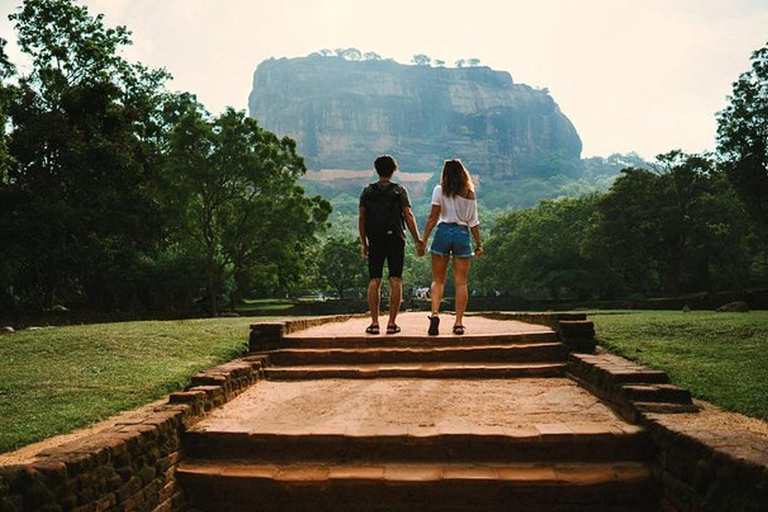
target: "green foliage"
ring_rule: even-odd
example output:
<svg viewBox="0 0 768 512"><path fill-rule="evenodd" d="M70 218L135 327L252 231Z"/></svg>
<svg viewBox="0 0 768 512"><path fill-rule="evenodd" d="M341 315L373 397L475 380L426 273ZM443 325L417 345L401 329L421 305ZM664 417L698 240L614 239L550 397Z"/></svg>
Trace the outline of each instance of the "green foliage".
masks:
<svg viewBox="0 0 768 512"><path fill-rule="evenodd" d="M126 27L106 28L101 15L94 16L71 0L26 0L14 16L20 47L34 62L29 72L19 78L17 86L0 86L0 123L11 133L0 132L0 236L4 241L0 266L2 302L10 306L49 307L62 302L103 309L155 307L189 308L205 291L211 312L216 312L220 293L228 292L235 303L244 293L283 290L302 280L309 247L316 243L315 233L324 228L331 206L321 198L308 198L296 182L306 169L292 139L278 138L241 113L230 109L213 119L190 93L171 94L164 88L169 73L124 60L119 50L131 41ZM4 41L0 41L0 79L9 78L13 71L3 52Z"/></svg>
<svg viewBox="0 0 768 512"><path fill-rule="evenodd" d="M20 47L33 59L32 71L21 77L9 110L12 130L9 152L15 163L8 169L6 185L2 188L2 211L0 231L8 242L10 257L19 263L15 273L23 292L40 306L51 307L56 298L82 289L91 307L113 308L120 299L105 283L124 282L140 254L160 238L156 167L151 165L155 152L146 136L156 97L167 73L132 65L117 55L117 50L130 42L126 28L105 29L100 17L90 17L86 8L65 0L29 0L10 18L16 22Z"/></svg>
<svg viewBox="0 0 768 512"><path fill-rule="evenodd" d="M486 248L486 257L478 262L479 286L487 292L498 291L533 297L545 295L555 299L564 296L579 299L594 297L615 298L634 293L678 294L685 292L740 288L759 282L765 273L754 264L763 260L764 249L754 242L748 220L728 182L707 157L674 151L658 157L658 172L634 168L625 169L606 194L543 201L533 208L502 214L493 226Z"/></svg>
<svg viewBox="0 0 768 512"><path fill-rule="evenodd" d="M640 169L627 169L598 204L595 224L585 243L585 251L603 271L603 296L611 296L620 291L659 291L675 294L685 291L709 291L722 287L743 287L747 279L747 255L743 247L748 228L745 217L722 175L715 172L711 161L704 157L674 151L658 158L664 172L658 173Z"/></svg>
<svg viewBox="0 0 768 512"><path fill-rule="evenodd" d="M768 312L732 313L651 311L645 312L604 312L590 314L590 319L594 321L599 342L610 350L655 368L667 371L674 383L692 391L695 397L709 401L717 405L768 421L768 382L765 378L765 369L768 365Z"/></svg>
<svg viewBox="0 0 768 512"><path fill-rule="evenodd" d="M340 299L344 299L344 291L352 288L364 286L367 281L367 272L359 241L353 238L344 238L330 237L324 243L319 254L317 271L319 282L323 289L336 293Z"/></svg>
<svg viewBox="0 0 768 512"><path fill-rule="evenodd" d="M214 313L217 309L217 299L230 276L233 284L232 306L242 299L243 293L254 288L274 292L298 281L305 267L307 248L315 242L314 233L323 228L331 206L319 198L307 198L295 182L305 171L303 160L295 153L295 142L287 138L280 139L240 112L230 109L213 119L194 101L188 99L169 138L166 178L170 185L171 195L179 205L181 222L180 236L188 236L204 256L209 304Z"/></svg>
<svg viewBox="0 0 768 512"><path fill-rule="evenodd" d="M547 200L540 202L535 208L514 211L500 216L493 225L492 233L485 245L485 255L478 261L477 274L481 288L487 291L502 291L522 295L534 295L545 289L555 300L564 293L582 298L589 297L596 286L596 273L589 262L581 255L580 246L588 230L598 196L588 195L578 198L566 198L555 201Z"/></svg>
<svg viewBox="0 0 768 512"><path fill-rule="evenodd" d="M752 53L752 68L740 76L738 80L734 83L729 105L718 114L718 149L725 161L723 165L729 180L755 221L761 228L764 236L768 237L768 48L768 44Z"/></svg>

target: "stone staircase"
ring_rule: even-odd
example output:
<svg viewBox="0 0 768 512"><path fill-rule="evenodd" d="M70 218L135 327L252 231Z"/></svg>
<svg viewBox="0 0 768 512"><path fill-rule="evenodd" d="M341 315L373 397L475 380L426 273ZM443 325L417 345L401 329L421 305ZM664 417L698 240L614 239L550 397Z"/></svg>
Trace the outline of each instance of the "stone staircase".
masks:
<svg viewBox="0 0 768 512"><path fill-rule="evenodd" d="M642 428L624 422L565 376L568 351L552 331L430 337L405 334L400 336L286 336L278 349L252 355L265 360L265 376L273 382L253 386L252 404L224 406L220 415L188 430L183 443L187 459L176 472L195 510L229 512L322 512L426 511L432 512L517 511L656 511L655 485L647 462L649 437ZM520 389L540 386L542 391L528 391L531 403L516 419L505 413L501 422L489 417L500 407L492 402L515 390L519 382ZM408 421L394 422L394 416L410 417L407 411L421 406L426 412L434 402L436 422L420 412ZM283 401L264 403L258 387L287 394ZM351 414L361 408L354 400L371 403L372 410ZM551 421L553 409L563 408L562 421ZM337 400L328 405L316 404L333 393ZM400 390L424 389L412 397ZM378 394L364 390L382 387Z"/></svg>
<svg viewBox="0 0 768 512"><path fill-rule="evenodd" d="M265 370L266 378L280 380L336 378L500 378L561 376L566 371L568 350L557 338L554 332L534 332L528 333L428 337L424 336L351 336L339 338L306 337L286 338L282 349L257 353L269 362Z"/></svg>

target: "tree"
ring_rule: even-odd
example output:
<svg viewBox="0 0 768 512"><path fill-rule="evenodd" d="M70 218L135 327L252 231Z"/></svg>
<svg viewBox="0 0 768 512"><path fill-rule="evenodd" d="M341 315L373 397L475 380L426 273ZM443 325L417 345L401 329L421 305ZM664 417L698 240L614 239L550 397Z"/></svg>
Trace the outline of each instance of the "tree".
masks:
<svg viewBox="0 0 768 512"><path fill-rule="evenodd" d="M343 56L346 60L355 61L359 61L362 57L362 53L356 48L352 47L344 50Z"/></svg>
<svg viewBox="0 0 768 512"><path fill-rule="evenodd" d="M352 238L344 238L330 237L323 246L320 253L318 271L321 286L338 294L340 299L344 300L344 291L352 287L363 286L365 274L364 261L360 255L359 242Z"/></svg>
<svg viewBox="0 0 768 512"><path fill-rule="evenodd" d="M768 44L751 54L752 68L740 76L738 80L734 83L729 105L718 114L718 150L724 159L723 166L728 178L754 220L761 228L764 236L768 238Z"/></svg>
<svg viewBox="0 0 768 512"><path fill-rule="evenodd" d="M707 156L684 154L678 150L657 157L661 171L657 172L641 169L625 169L606 195L599 201L593 227L587 235L584 245L585 254L603 270L603 295L614 295L621 292L646 292L659 291L675 294L685 291L711 291L716 285L728 288L741 286L746 279L747 267L744 240L746 229L744 215L733 201L732 192Z"/></svg>
<svg viewBox="0 0 768 512"><path fill-rule="evenodd" d="M487 290L504 291L525 295L535 295L545 291L556 300L564 293L587 299L597 287L598 273L581 253L581 243L590 226L598 196L588 195L578 198L568 198L542 201L534 208L509 212L501 216L494 224L486 245L486 254L478 263L477 274L482 287Z"/></svg>
<svg viewBox="0 0 768 512"><path fill-rule="evenodd" d="M458 68L462 68L465 66L466 62L466 60L464 59L460 59L456 61L455 62L455 66Z"/></svg>
<svg viewBox="0 0 768 512"><path fill-rule="evenodd" d="M275 289L297 280L303 264L307 247L315 242L314 234L323 227L330 210L328 203L318 198L307 198L296 182L305 171L303 160L295 153L296 143L288 138L279 139L243 113L230 108L214 119L191 98L186 100L185 108L170 137L167 176L172 188L172 194L178 201L184 231L204 256L208 304L213 315L218 313L218 297L222 292L231 291L231 302L236 303L248 288ZM234 280L232 290L226 290L224 285L230 279Z"/></svg>
<svg viewBox="0 0 768 512"><path fill-rule="evenodd" d="M372 52L366 52L363 56L363 60L368 61L377 61L383 59L380 55L376 53L371 51Z"/></svg>
<svg viewBox="0 0 768 512"><path fill-rule="evenodd" d="M9 170L9 185L4 191L1 229L14 250L19 272L33 301L50 308L59 292L83 293L90 306L111 308L120 300L118 286L105 287L105 282L127 283L126 274L136 258L160 236L155 168L151 165L157 152L153 146L157 135L155 110L168 73L129 63L119 56L119 49L131 42L126 27L106 28L101 16L91 17L86 7L76 6L72 0L27 0L19 11L9 17L15 22L20 49L31 57L31 71L20 78L15 100L9 110L13 132L9 150L16 163Z"/></svg>
<svg viewBox="0 0 768 512"><path fill-rule="evenodd" d="M15 67L9 60L5 51L5 47L7 43L6 39L0 38L0 185L4 182L7 177L8 170L11 163L11 159L8 150L8 135L7 131L8 119L8 110L15 94L16 89L5 82L15 74Z"/></svg>
<svg viewBox="0 0 768 512"><path fill-rule="evenodd" d="M412 58L411 62L415 64L417 66L430 66L431 60L431 59L428 55L422 54L417 54L412 57Z"/></svg>
<svg viewBox="0 0 768 512"><path fill-rule="evenodd" d="M318 51L318 53L322 56L326 57L332 55L333 52L329 49L325 48Z"/></svg>
<svg viewBox="0 0 768 512"><path fill-rule="evenodd" d="M480 59L476 58L470 58L466 61L469 67L478 67L480 64Z"/></svg>
<svg viewBox="0 0 768 512"><path fill-rule="evenodd" d="M445 62L444 60L436 59L434 62L437 67L443 67L445 66Z"/></svg>

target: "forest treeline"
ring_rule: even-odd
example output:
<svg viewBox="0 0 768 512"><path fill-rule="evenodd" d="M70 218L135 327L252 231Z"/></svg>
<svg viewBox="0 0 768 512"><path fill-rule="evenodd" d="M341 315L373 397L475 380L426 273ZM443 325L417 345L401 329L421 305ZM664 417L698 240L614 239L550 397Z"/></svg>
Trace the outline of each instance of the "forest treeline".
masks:
<svg viewBox="0 0 768 512"><path fill-rule="evenodd" d="M169 73L125 60L120 49L132 43L126 27L110 28L73 0L26 0L12 16L20 47L31 63L20 72L7 57L4 40L0 39L0 307L6 310L50 310L60 304L94 310L183 309L203 307L212 313L239 303L244 296L272 296L299 291L327 290L339 296L365 285L365 268L355 236L354 197L346 213L332 212L330 203L318 196L309 197L298 182L306 167L293 139L277 137L241 111L230 109L212 116L192 94L168 91ZM676 150L661 156L652 168L625 168L607 192L543 201L534 207L506 212L482 219L487 254L476 263L471 285L475 292L553 298L607 298L748 288L768 283L768 45L752 54L752 68L737 79L727 107L718 114L718 148L715 154L689 155ZM408 252L404 277L408 288L429 285L429 261ZM344 222L329 228L329 218Z"/></svg>
<svg viewBox="0 0 768 512"><path fill-rule="evenodd" d="M673 295L768 286L768 83L768 44L751 54L752 67L736 80L726 108L717 113L717 150L714 154L692 155L675 150L657 157L657 164L648 168L625 168L607 192L540 202L536 207L505 213L494 222L486 249L487 257L478 263L476 287L483 290L525 296L611 299L630 296Z"/></svg>
<svg viewBox="0 0 768 512"><path fill-rule="evenodd" d="M330 203L318 197L308 198L296 181L306 171L292 139L276 137L242 112L230 109L214 117L190 94L167 91L168 72L126 61L119 50L132 42L126 27L106 28L101 15L94 16L72 0L28 0L12 16L20 46L32 65L21 75L7 57L4 40L0 40L0 129L0 302L3 308L48 309L63 304L98 310L159 308L185 309L200 301L215 314L222 298L234 301L247 290L271 294L298 284L305 274L306 253L317 244L330 210Z"/></svg>

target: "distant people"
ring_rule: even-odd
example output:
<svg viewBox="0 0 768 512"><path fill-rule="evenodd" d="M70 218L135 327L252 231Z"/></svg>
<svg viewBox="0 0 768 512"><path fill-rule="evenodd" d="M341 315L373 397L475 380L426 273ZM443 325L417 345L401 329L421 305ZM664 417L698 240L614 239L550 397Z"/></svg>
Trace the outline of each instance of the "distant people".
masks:
<svg viewBox="0 0 768 512"><path fill-rule="evenodd" d="M392 156L384 155L375 159L374 166L379 177L378 181L369 185L362 191L359 204L359 230L363 255L368 260L369 282L367 294L372 323L366 328L366 334L380 334L379 307L384 262L387 262L390 287L389 298L389 317L386 329L387 334L396 334L401 330L396 321L400 306L402 294L402 275L406 237L405 230L406 224L416 245L417 253L421 256L425 251L412 211L407 190L401 185L392 181L392 177L397 168L397 162Z"/></svg>
<svg viewBox="0 0 768 512"><path fill-rule="evenodd" d="M480 234L476 197L473 184L469 173L459 159L445 160L439 185L434 188L431 202L432 206L422 240L426 245L433 227L438 226L430 249L433 279L431 286L431 314L428 335L439 335L439 311L444 289L449 260L453 259L453 279L455 287L455 323L453 327L453 334L462 335L466 332L463 320L468 300L467 282L472 258L481 256L483 252ZM474 251L471 245L470 232L475 243Z"/></svg>

